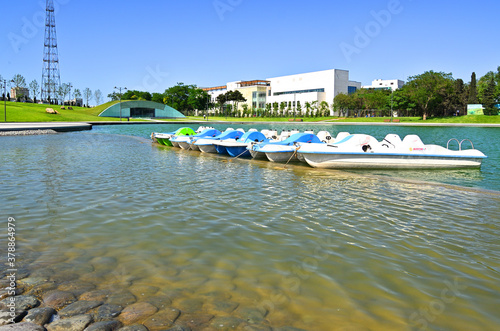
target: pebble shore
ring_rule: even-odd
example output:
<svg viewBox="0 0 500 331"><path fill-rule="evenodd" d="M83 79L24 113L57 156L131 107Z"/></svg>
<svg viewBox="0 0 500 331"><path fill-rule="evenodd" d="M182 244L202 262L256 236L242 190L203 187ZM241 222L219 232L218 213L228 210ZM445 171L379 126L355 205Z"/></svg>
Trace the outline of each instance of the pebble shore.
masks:
<svg viewBox="0 0 500 331"><path fill-rule="evenodd" d="M15 294L8 288L12 284L7 271L0 272L0 331L25 331L29 330L42 331L164 331L211 331L230 330L253 331L305 331L304 329L287 326L274 327L267 319L268 311L259 307L243 306L232 300L230 291L213 291L193 296L189 288L161 288L146 284L135 284L131 282L125 287L121 284L101 286L90 279L99 278L118 266L116 259L109 257L94 257L85 263L76 265L65 259L57 259L47 264L47 257L34 253L24 259L27 264L17 268ZM293 320L286 319L287 324L294 324Z"/></svg>
<svg viewBox="0 0 500 331"><path fill-rule="evenodd" d="M45 130L32 130L12 131L0 131L0 136L18 136L35 135L39 135L56 134L57 132L53 130L49 129Z"/></svg>

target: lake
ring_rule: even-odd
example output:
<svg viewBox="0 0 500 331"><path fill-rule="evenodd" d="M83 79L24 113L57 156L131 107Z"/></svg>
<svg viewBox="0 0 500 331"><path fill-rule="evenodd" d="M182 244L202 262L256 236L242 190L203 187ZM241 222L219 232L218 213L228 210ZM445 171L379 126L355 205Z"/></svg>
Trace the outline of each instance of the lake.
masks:
<svg viewBox="0 0 500 331"><path fill-rule="evenodd" d="M125 307L136 302L150 302L159 308L155 316L160 318L172 309L181 310L173 325L189 325L195 330L425 330L494 330L500 327L498 304L500 297L500 179L499 154L500 128L478 128L303 125L299 128L326 129L334 136L340 131L370 134L381 140L387 133L418 134L424 142L445 145L449 138L471 139L476 147L488 156L480 170L426 171L366 171L346 172L316 169L301 165L285 166L264 161L237 159L154 145L145 139L153 132L172 132L179 124L96 126L92 131L42 136L0 137L1 215L16 218L21 285L26 291L69 290L81 299L100 289L112 293L106 300ZM272 128L280 130L298 126L286 123L275 123ZM7 238L0 238L2 260L6 254ZM245 129L270 127L262 124L232 126ZM140 321L154 329L150 321Z"/></svg>

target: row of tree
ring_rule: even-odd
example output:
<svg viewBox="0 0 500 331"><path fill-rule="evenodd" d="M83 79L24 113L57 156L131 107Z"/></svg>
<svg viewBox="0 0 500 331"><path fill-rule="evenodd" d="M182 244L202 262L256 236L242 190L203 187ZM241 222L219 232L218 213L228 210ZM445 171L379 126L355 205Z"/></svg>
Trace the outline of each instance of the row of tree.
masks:
<svg viewBox="0 0 500 331"><path fill-rule="evenodd" d="M370 113L385 115L390 114L391 110L396 110L406 115L420 116L424 118L431 117L441 117L453 115L467 114L467 104L482 104L486 115L498 115L498 109L494 106L500 102L500 65L496 72L491 71L476 81L476 73L472 73L470 84L465 84L462 79L454 79L451 73L429 71L422 74L410 77L407 82L402 88L395 91L389 90L359 90L352 94L338 94L334 100L334 108L344 115L353 114L360 116L365 116Z"/></svg>
<svg viewBox="0 0 500 331"><path fill-rule="evenodd" d="M55 94L56 100L51 100L51 103L62 104L73 96L76 99L82 99L87 107L88 107L92 99L94 99L97 106L103 102L102 93L99 89L93 92L89 87L82 90L76 88L72 90L73 86L72 83L63 83L59 86L55 86ZM28 89L30 95L24 95L21 90L17 90L16 97L17 101L31 102L35 103L40 100L39 97L41 90L39 83L36 79L27 84L25 77L20 74L16 74L11 80L6 80L9 84L10 88L19 89ZM10 93L2 93L2 101L6 98L10 101ZM4 80L0 74L0 82Z"/></svg>

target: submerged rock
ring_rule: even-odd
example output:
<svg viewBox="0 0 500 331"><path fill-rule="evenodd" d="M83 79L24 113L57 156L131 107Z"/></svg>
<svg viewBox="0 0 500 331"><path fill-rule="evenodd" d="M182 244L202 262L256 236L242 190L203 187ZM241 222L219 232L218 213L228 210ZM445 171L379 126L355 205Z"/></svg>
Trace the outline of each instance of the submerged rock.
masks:
<svg viewBox="0 0 500 331"><path fill-rule="evenodd" d="M32 323L43 326L49 322L54 314L56 314L56 311L52 308L48 307L45 307L41 308L37 308L29 310L28 314L24 317L23 321Z"/></svg>
<svg viewBox="0 0 500 331"><path fill-rule="evenodd" d="M0 308L7 308L10 303L15 302L15 308L18 310L26 310L31 309L37 307L40 303L36 297L28 295L18 295L20 296L10 297L6 298L1 301L0 302Z"/></svg>
<svg viewBox="0 0 500 331"><path fill-rule="evenodd" d="M21 323L13 324L2 326L0 326L0 331L45 331L45 328L36 324L31 323L27 322L23 322Z"/></svg>
<svg viewBox="0 0 500 331"><path fill-rule="evenodd" d="M112 304L114 304L118 305L125 306L135 303L137 300L135 296L131 293L127 291L122 291L115 293L111 294L108 298L107 303Z"/></svg>
<svg viewBox="0 0 500 331"><path fill-rule="evenodd" d="M126 326L119 329L118 331L148 331L148 329L142 325L133 325L131 326Z"/></svg>
<svg viewBox="0 0 500 331"><path fill-rule="evenodd" d="M81 315L86 313L92 309L97 307L103 304L103 302L101 301L76 301L59 311L59 315L62 317L69 317L77 315Z"/></svg>
<svg viewBox="0 0 500 331"><path fill-rule="evenodd" d="M176 322L177 324L191 328L196 329L200 328L203 325L207 325L214 317L214 315L208 314L188 314L182 313L181 315Z"/></svg>
<svg viewBox="0 0 500 331"><path fill-rule="evenodd" d="M177 319L181 313L178 309L168 309L160 311L153 315L147 318L143 323L149 330L164 330L169 327L173 326L174 323Z"/></svg>
<svg viewBox="0 0 500 331"><path fill-rule="evenodd" d="M94 301L101 301L105 302L111 294L111 291L106 289L101 289L99 290L95 290L87 292L84 293L80 295L79 299L81 300Z"/></svg>
<svg viewBox="0 0 500 331"><path fill-rule="evenodd" d="M113 320L111 321L103 321L92 324L85 329L85 331L114 331L121 327L122 325L119 321Z"/></svg>
<svg viewBox="0 0 500 331"><path fill-rule="evenodd" d="M134 323L143 320L152 315L156 313L158 310L156 307L149 303L143 302L139 302L126 307L121 313L119 317L120 321L122 321L125 325Z"/></svg>
<svg viewBox="0 0 500 331"><path fill-rule="evenodd" d="M241 323L245 322L241 319L236 317L230 316L227 316L223 317L217 317L212 320L210 324L210 326L217 330L236 330Z"/></svg>
<svg viewBox="0 0 500 331"><path fill-rule="evenodd" d="M46 327L48 331L82 331L89 325L94 321L90 315L79 315L72 317L58 320L51 323Z"/></svg>
<svg viewBox="0 0 500 331"><path fill-rule="evenodd" d="M104 304L98 308L94 315L94 320L97 321L103 321L111 319L116 317L120 314L123 309L123 307L118 305L106 304Z"/></svg>
<svg viewBox="0 0 500 331"><path fill-rule="evenodd" d="M46 306L51 307L57 310L63 308L63 307L76 301L76 298L74 294L70 292L64 291L59 291L55 290L57 291L53 291L46 293L43 297L43 302Z"/></svg>
<svg viewBox="0 0 500 331"><path fill-rule="evenodd" d="M22 310L16 310L13 312L11 312L7 310L1 310L0 313L0 326L3 325L12 324L12 320L16 323L22 320L22 318L26 315L26 311Z"/></svg>

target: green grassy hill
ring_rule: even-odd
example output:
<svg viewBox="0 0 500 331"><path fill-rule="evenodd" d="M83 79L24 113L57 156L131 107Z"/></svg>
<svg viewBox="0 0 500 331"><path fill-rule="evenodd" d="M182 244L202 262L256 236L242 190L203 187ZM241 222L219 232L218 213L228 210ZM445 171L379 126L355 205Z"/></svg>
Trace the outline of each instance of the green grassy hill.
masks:
<svg viewBox="0 0 500 331"><path fill-rule="evenodd" d="M112 101L93 108L73 107L73 110L61 109L61 106L40 104L25 103L19 102L6 102L7 122L50 122L59 121L64 122L69 121L119 121L119 118L99 117L97 116L105 109L118 102L119 101ZM3 102L0 102L0 121L5 122L4 111L4 107ZM46 112L46 108L52 108L60 114L50 114Z"/></svg>

